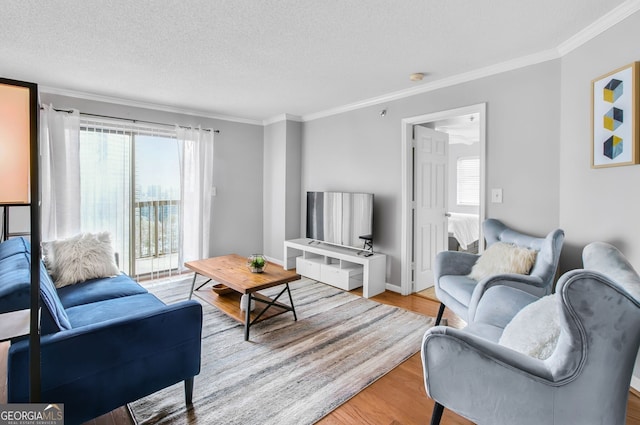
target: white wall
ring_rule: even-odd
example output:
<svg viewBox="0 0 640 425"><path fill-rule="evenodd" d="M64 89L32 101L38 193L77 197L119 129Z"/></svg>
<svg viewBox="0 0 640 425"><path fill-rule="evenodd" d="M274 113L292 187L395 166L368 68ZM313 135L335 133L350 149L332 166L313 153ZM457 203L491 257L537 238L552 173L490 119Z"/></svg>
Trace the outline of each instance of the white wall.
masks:
<svg viewBox="0 0 640 425"><path fill-rule="evenodd" d="M305 122L302 156L302 190L326 190L371 192L375 194L374 217L374 249L388 255L386 282L400 286L401 266L401 119L487 102L487 188L503 188L505 201L501 204L487 203L487 217L499 218L516 229L543 236L558 226L559 202L558 175L560 135L560 60L556 60L379 105ZM385 117L379 116L380 109L388 109Z"/></svg>
<svg viewBox="0 0 640 425"><path fill-rule="evenodd" d="M172 113L93 101L84 99L40 93L41 103L52 104L59 109L76 108L81 112L126 118L189 126L201 125L206 128L220 129L220 133L214 136L215 150L214 178L217 194L213 199L212 210L211 255L218 255L236 253L244 256L261 251L263 246L262 197L263 162L263 126Z"/></svg>

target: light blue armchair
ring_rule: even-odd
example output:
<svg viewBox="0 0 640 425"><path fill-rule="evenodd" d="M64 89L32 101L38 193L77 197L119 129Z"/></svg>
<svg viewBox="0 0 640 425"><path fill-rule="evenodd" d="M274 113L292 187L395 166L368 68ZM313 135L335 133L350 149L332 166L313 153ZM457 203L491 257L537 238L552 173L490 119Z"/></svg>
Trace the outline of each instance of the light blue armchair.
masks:
<svg viewBox="0 0 640 425"><path fill-rule="evenodd" d="M517 274L501 274L487 277L479 281L474 280L468 276L480 255L454 251L442 251L436 257L434 269L435 289L436 295L441 303L436 321L437 326L440 322L446 306L462 319L468 323L473 320L479 300L489 288L499 285L505 285L519 289L538 298L551 293L562 247L564 240L564 232L560 229L556 229L543 238L524 234L511 229L498 220L494 219L488 219L483 222L483 230L488 247L497 242L504 242L538 251L536 259L529 275Z"/></svg>
<svg viewBox="0 0 640 425"><path fill-rule="evenodd" d="M438 326L427 331L423 339L422 354L426 391L436 402L431 424L438 425L444 406L479 425L599 424L620 425L625 423L630 382L640 342L640 277L622 254L614 246L596 241L583 249L584 269L567 272L560 279L550 306L556 307L559 337L548 358L540 360L497 343L500 333L493 333L493 339L487 339L483 326L498 329L509 321L508 315L502 314L492 317L485 305L493 301L493 295L505 296L498 289L516 293L519 289L494 286L480 302L478 319L463 330ZM526 302L524 297L516 297L520 305L511 307L514 314ZM527 328L535 326L534 321L528 321Z"/></svg>

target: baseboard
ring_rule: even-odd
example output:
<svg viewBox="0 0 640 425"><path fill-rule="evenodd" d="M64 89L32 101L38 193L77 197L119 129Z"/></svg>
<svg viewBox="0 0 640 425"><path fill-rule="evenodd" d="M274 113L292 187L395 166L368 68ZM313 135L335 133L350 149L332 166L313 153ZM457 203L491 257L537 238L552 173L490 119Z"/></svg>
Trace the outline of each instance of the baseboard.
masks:
<svg viewBox="0 0 640 425"><path fill-rule="evenodd" d="M386 290L393 291L391 292L401 293L401 287L397 285L389 284L391 283L386 283Z"/></svg>
<svg viewBox="0 0 640 425"><path fill-rule="evenodd" d="M632 376L631 381L631 385L632 391L633 389L640 398L640 377Z"/></svg>
<svg viewBox="0 0 640 425"><path fill-rule="evenodd" d="M267 256L264 257L268 260L267 261L280 265L278 266L283 266L284 262L281 260L277 259Z"/></svg>

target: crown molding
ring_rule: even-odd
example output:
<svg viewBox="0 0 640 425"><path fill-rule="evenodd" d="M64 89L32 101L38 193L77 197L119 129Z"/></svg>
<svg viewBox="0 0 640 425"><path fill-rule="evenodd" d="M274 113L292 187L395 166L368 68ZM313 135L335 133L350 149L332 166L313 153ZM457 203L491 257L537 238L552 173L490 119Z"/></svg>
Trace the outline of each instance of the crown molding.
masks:
<svg viewBox="0 0 640 425"><path fill-rule="evenodd" d="M329 109L301 116L286 113L262 120L252 119L215 114L207 112L138 101L46 86L39 86L39 90L46 93L61 95L128 106L201 117L248 124L264 126L287 120L301 122L305 122L405 98L464 83L529 66L560 58L571 52L640 10L640 0L628 0L623 3L559 45L555 48L475 70L419 85L408 89L398 91Z"/></svg>
<svg viewBox="0 0 640 425"><path fill-rule="evenodd" d="M452 86L509 71L559 58L560 56L556 48L530 55L525 56L508 61L460 74L427 83L414 88L398 91L346 105L311 114L305 115L302 118L305 122L362 108L392 101Z"/></svg>
<svg viewBox="0 0 640 425"><path fill-rule="evenodd" d="M257 125L263 125L262 121L258 120L229 116L218 114L213 114L203 111L187 109L152 103L143 102L134 100L96 94L47 86L39 85L39 92L72 97L88 100L116 104L126 106L141 108L186 115L227 121Z"/></svg>
<svg viewBox="0 0 640 425"><path fill-rule="evenodd" d="M326 110L302 116L302 121L309 121L358 109L404 98L467 82L551 60L560 58L569 53L640 10L640 0L627 0L588 26L553 49L518 58L465 73L424 84L418 87L399 91Z"/></svg>
<svg viewBox="0 0 640 425"><path fill-rule="evenodd" d="M596 21L562 43L556 48L562 57L567 54L586 43L640 10L640 0L628 0L606 14Z"/></svg>
<svg viewBox="0 0 640 425"><path fill-rule="evenodd" d="M303 120L301 116L290 114L285 113L263 120L262 123L265 126L273 124L278 122L285 121L290 121L303 122Z"/></svg>

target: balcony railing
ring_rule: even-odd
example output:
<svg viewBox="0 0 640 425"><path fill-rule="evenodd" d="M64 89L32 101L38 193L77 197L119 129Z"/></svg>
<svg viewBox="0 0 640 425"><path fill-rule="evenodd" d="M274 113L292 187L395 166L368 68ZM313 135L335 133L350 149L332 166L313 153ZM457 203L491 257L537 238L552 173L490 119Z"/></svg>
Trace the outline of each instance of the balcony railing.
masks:
<svg viewBox="0 0 640 425"><path fill-rule="evenodd" d="M135 203L135 259L157 258L178 253L179 237L179 200L154 200L152 201L141 201Z"/></svg>

